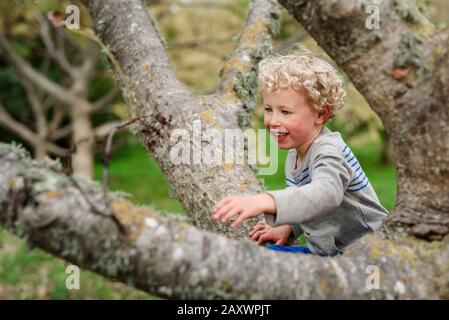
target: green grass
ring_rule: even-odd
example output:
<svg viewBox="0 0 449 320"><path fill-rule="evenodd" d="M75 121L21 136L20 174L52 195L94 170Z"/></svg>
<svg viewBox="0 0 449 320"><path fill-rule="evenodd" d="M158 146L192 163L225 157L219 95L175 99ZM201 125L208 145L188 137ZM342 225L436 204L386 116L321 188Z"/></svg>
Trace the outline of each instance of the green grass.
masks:
<svg viewBox="0 0 449 320"><path fill-rule="evenodd" d="M4 231L0 230L0 299L152 299L152 296L122 284L81 269L81 290L68 290L65 286L67 262L52 256L38 249L28 250L25 241L17 238ZM114 190L124 190L132 195L131 201L140 204L152 204L156 210L183 213L184 211L177 201L169 197L169 187L164 176L156 163L146 152L142 146L138 144L120 148L113 152L110 167L110 188ZM382 203L387 209L391 209L395 201L396 183L395 170L394 166L383 166L380 161L381 147L380 143L361 146L351 146L365 172L368 176ZM287 151L277 149L273 152L279 152L279 169L275 175L262 177L266 188L270 190L285 188L284 164ZM95 171L95 179L101 179L102 171L101 158L99 154L96 158Z"/></svg>
<svg viewBox="0 0 449 320"><path fill-rule="evenodd" d="M397 186L396 179L396 167L393 165L383 165L381 160L382 146L381 144L368 144L360 147L355 146L351 147L352 150L361 164L364 171L368 177L381 203L386 209L391 210L394 206L396 199L396 190Z"/></svg>
<svg viewBox="0 0 449 320"><path fill-rule="evenodd" d="M44 252L38 249L30 249L26 247L26 242L15 237L3 230L0 230L0 299L128 299L148 299L152 298L150 295L114 281L106 279L100 276L80 268L80 290L70 290L66 288L65 283L67 276L65 271L69 263Z"/></svg>
<svg viewBox="0 0 449 320"><path fill-rule="evenodd" d="M151 204L160 210L172 212L185 212L178 201L174 200L169 197L169 186L164 175L153 158L149 156L141 144L135 144L118 149L112 153L109 171L109 188L112 190L121 190L131 194L133 203L140 204ZM103 167L101 163L101 155L97 154L94 172L94 177L97 181L102 179Z"/></svg>

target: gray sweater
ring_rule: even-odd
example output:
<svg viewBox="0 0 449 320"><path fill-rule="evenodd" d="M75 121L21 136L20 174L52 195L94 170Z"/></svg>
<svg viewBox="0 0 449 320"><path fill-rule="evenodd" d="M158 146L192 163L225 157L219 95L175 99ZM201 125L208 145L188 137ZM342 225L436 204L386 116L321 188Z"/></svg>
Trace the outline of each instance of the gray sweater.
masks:
<svg viewBox="0 0 449 320"><path fill-rule="evenodd" d="M266 192L273 196L276 204L276 214L265 214L266 222L272 226L287 224L292 226L294 240L303 233L307 240L309 249L313 252L322 255L332 255L342 254L345 247L368 232L378 229L388 212L380 203L376 194L356 157L345 143L338 132L333 132L324 127L320 134L311 145L304 158L300 168L296 168L297 149L290 149L287 156L285 166L285 173L287 185L286 189Z"/></svg>

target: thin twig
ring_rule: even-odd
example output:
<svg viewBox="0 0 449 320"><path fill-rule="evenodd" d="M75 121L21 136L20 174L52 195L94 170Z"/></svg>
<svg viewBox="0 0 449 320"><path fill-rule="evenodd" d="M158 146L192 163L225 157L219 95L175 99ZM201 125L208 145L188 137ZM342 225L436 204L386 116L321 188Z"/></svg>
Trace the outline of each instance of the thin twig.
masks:
<svg viewBox="0 0 449 320"><path fill-rule="evenodd" d="M141 117L136 117L120 125L115 126L110 132L107 139L105 146L104 154L103 159L103 175L102 179L103 189L104 202L109 205L109 200L107 196L107 193L109 181L109 164L113 138L116 132L120 130L129 126L137 121L138 121L147 116L139 116Z"/></svg>
<svg viewBox="0 0 449 320"><path fill-rule="evenodd" d="M108 211L107 213L103 212L95 206L89 198L73 176L69 175L68 174L69 179L72 183L80 192L83 197L88 204L89 204L91 212L106 217L111 218L118 228L120 233L126 235L127 233L126 227L121 223L109 205L109 203L104 203L108 205L106 207Z"/></svg>

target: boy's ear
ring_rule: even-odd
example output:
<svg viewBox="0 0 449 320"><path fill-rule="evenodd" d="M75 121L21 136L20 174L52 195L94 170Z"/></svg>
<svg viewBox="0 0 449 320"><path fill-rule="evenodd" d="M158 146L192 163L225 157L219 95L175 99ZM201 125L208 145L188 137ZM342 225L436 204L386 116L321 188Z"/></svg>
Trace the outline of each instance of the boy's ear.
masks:
<svg viewBox="0 0 449 320"><path fill-rule="evenodd" d="M322 111L318 113L318 116L317 121L319 121L318 125L319 124L324 124L329 117L331 109L330 104L329 106L328 104L324 106Z"/></svg>

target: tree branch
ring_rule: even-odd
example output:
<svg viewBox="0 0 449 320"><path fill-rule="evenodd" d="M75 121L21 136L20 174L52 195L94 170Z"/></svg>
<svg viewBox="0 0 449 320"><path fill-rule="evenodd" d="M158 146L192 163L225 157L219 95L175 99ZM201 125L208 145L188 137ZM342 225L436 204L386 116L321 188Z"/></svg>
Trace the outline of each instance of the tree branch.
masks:
<svg viewBox="0 0 449 320"><path fill-rule="evenodd" d="M231 57L225 64L222 71L222 79L218 89L218 93L233 96L242 100L248 105L252 104L255 98L255 89L257 86L257 63L269 53L272 47L271 37L278 32L281 16L280 8L275 0L253 0L247 18L246 25L239 38L237 44Z"/></svg>
<svg viewBox="0 0 449 320"><path fill-rule="evenodd" d="M222 61L224 56L223 51L218 50L210 48L210 45L221 43L232 42L233 37L225 37L227 38L217 39L213 38L209 39L203 39L195 41L178 42L174 43L170 43L166 45L166 49L168 50L185 49L183 48L190 49L195 49L199 51L205 52L205 53Z"/></svg>
<svg viewBox="0 0 449 320"><path fill-rule="evenodd" d="M28 101L29 101L35 117L37 127L37 131L40 136L45 139L48 131L48 127L46 118L45 109L42 103L34 91L32 84L25 78L21 77L21 81L24 88L27 94Z"/></svg>
<svg viewBox="0 0 449 320"><path fill-rule="evenodd" d="M218 44L224 44L229 43L233 41L233 37L231 36L227 36L225 37L217 38L213 37L204 39L200 39L189 41L185 41L169 43L166 46L167 49L191 48L194 48L198 46L204 46Z"/></svg>
<svg viewBox="0 0 449 320"><path fill-rule="evenodd" d="M17 72L31 81L37 86L51 95L57 100L64 104L69 105L83 104L84 100L74 95L69 92L64 88L57 84L51 81L43 75L35 70L32 66L13 51L5 37L0 33L0 47L9 63L15 68Z"/></svg>
<svg viewBox="0 0 449 320"><path fill-rule="evenodd" d="M49 134L49 139L52 141L56 141L63 138L72 133L72 125L71 123L67 125L66 126L56 129Z"/></svg>
<svg viewBox="0 0 449 320"><path fill-rule="evenodd" d="M89 39L88 43L86 47L82 52L82 56L84 59L83 63L80 65L79 70L80 77L81 77L87 81L89 81L92 77L95 70L95 66L97 62L99 55L99 51L97 46L95 42L94 41Z"/></svg>
<svg viewBox="0 0 449 320"><path fill-rule="evenodd" d="M40 12L36 12L36 18L40 25L40 29L41 37L47 50L49 54L67 74L71 75L74 71L74 67L70 64L65 53L64 47L62 47L59 45L55 45L55 43L51 37L50 32L50 25L46 17L43 16Z"/></svg>
<svg viewBox="0 0 449 320"><path fill-rule="evenodd" d="M18 136L24 141L34 147L38 145L36 144L43 143L46 150L58 156L65 157L69 154L69 149L64 148L57 146L57 145L45 140L27 127L23 124L17 121L12 117L9 114L0 103L0 124L5 128L9 130Z"/></svg>
<svg viewBox="0 0 449 320"><path fill-rule="evenodd" d="M31 145L35 145L37 141L37 138L35 133L23 124L15 120L6 110L0 102L0 123L5 128L9 130L18 136L27 143Z"/></svg>
<svg viewBox="0 0 449 320"><path fill-rule="evenodd" d="M92 182L79 178L76 187L63 175L58 173L47 164L33 162L16 147L0 143L0 225L29 240L32 244L66 260L110 278L114 278L143 290L168 298L207 299L225 298L230 299L275 299L408 298L443 298L447 288L447 276L443 282L438 276L449 255L448 242L439 249L433 248L433 254L425 253L429 246L426 242L404 239L403 244L395 244L376 235L368 235L351 247L344 256L335 258L275 252L264 249L246 241L240 242L211 233L198 230L179 218L163 217L151 210L133 205L125 200L115 197L111 204L112 212L129 233L122 235L112 217L92 213L88 202L80 196L80 189L100 211L107 211L103 204L101 189ZM381 281L379 289L369 289L367 285L369 274L368 267L377 267Z"/></svg>
<svg viewBox="0 0 449 320"><path fill-rule="evenodd" d="M95 139L102 140L106 138L113 128L120 126L128 122L127 120L122 120L124 121L112 121L104 123L99 126L97 126L94 130Z"/></svg>
<svg viewBox="0 0 449 320"><path fill-rule="evenodd" d="M53 109L53 114L49 124L49 135L52 136L53 136L53 132L55 132L60 126L61 125L64 118L64 111L63 107L57 106L56 105Z"/></svg>
<svg viewBox="0 0 449 320"><path fill-rule="evenodd" d="M110 52L115 53L125 49L125 43L132 48L143 48L143 52L139 51L133 52L131 57L118 57L121 69L124 74L129 77L126 79L119 79L124 87L130 87L132 80L138 80L129 78L131 74L141 76L145 75L148 84L158 90L158 95L172 95L185 94L187 92L177 78L173 69L165 53L163 45L154 23L149 16L145 8L140 1L135 0L127 3L112 2L109 6L105 6L103 2L90 1L86 0L85 3L94 19L96 19L100 16L105 19L95 26L98 36L103 39L110 39L114 38L115 42L108 43ZM128 12L121 18L113 10L118 10L122 13ZM131 45L127 40L132 38L134 42ZM132 50L126 50L130 55ZM114 35L117 31L121 35ZM132 15L132 19L126 18ZM156 95L150 98L155 99Z"/></svg>
<svg viewBox="0 0 449 320"><path fill-rule="evenodd" d="M68 157L72 153L71 149L61 147L56 144L53 143L45 140L44 142L45 148L49 152L57 156L62 157Z"/></svg>
<svg viewBox="0 0 449 320"><path fill-rule="evenodd" d="M116 98L120 93L120 89L116 86L115 86L104 95L94 102L93 101L92 113L97 112L103 108L110 105Z"/></svg>

